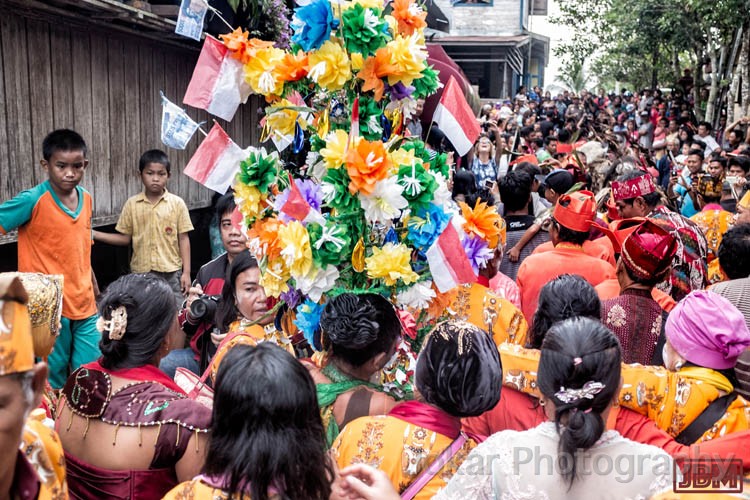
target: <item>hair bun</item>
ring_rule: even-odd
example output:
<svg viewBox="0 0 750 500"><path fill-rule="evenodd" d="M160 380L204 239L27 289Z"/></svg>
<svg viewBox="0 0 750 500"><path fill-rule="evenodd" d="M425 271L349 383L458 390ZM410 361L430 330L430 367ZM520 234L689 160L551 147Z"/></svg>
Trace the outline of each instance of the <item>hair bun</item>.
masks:
<svg viewBox="0 0 750 500"><path fill-rule="evenodd" d="M376 341L378 337L379 326L377 322L370 319L377 313L375 307L362 297L352 294L344 294L333 298L326 306L322 314L320 324L324 335L331 343L345 346L352 349L362 349Z"/></svg>

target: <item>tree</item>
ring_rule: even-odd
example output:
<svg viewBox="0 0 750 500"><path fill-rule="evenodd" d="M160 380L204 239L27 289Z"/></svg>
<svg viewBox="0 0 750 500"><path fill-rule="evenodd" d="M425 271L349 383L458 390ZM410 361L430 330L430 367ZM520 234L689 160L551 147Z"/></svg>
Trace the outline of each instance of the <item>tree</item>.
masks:
<svg viewBox="0 0 750 500"><path fill-rule="evenodd" d="M573 62L561 70L561 73L556 80L556 81L575 93L579 93L583 90L586 89L591 80L589 75L587 75L584 67L584 63L583 59L573 60Z"/></svg>

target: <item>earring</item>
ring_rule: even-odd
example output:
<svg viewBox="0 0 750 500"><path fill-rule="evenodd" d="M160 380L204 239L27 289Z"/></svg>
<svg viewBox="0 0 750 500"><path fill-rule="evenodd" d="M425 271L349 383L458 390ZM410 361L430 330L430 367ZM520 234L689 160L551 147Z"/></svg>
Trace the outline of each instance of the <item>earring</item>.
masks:
<svg viewBox="0 0 750 500"><path fill-rule="evenodd" d="M683 362L679 361L675 363L675 371L680 371L683 366Z"/></svg>
<svg viewBox="0 0 750 500"><path fill-rule="evenodd" d="M544 407L546 404L546 400L542 399L540 399L539 402L540 406Z"/></svg>

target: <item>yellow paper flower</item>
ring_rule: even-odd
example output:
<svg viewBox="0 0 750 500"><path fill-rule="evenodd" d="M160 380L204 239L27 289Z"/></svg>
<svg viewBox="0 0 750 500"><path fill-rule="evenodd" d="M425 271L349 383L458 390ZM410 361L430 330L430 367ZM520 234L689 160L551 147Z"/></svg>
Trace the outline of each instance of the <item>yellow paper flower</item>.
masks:
<svg viewBox="0 0 750 500"><path fill-rule="evenodd" d="M355 6L353 5L360 4L364 8L371 8L377 10L382 10L383 6L383 2L380 0L353 0L350 4L350 6Z"/></svg>
<svg viewBox="0 0 750 500"><path fill-rule="evenodd" d="M376 279L383 279L387 286L394 286L399 279L406 284L415 283L419 276L412 269L410 265L411 251L407 246L400 244L387 243L381 248L374 247L372 256L365 259L367 269L368 277Z"/></svg>
<svg viewBox="0 0 750 500"><path fill-rule="evenodd" d="M422 162L422 160L416 158L413 150L407 150L400 148L395 150L390 153L390 157L393 164L398 167L403 166L411 166L416 165Z"/></svg>
<svg viewBox="0 0 750 500"><path fill-rule="evenodd" d="M277 70L277 66L281 64L284 59L285 53L282 49L272 47L263 49L257 51L254 58L250 59L245 66L245 78L248 83L254 92L265 96L280 95L283 90L283 80Z"/></svg>
<svg viewBox="0 0 750 500"><path fill-rule="evenodd" d="M355 52L350 55L351 59L351 64L352 68L354 71L358 71L362 68L364 63L364 59L361 53Z"/></svg>
<svg viewBox="0 0 750 500"><path fill-rule="evenodd" d="M267 268L261 273L260 284L264 289L267 296L278 297L289 289L287 282L290 277L289 272L286 268L281 260L277 260L268 264Z"/></svg>
<svg viewBox="0 0 750 500"><path fill-rule="evenodd" d="M239 182L235 182L233 188L234 188L235 200L238 208L244 217L249 218L257 217L261 210L261 202L265 199L257 187L244 184Z"/></svg>
<svg viewBox="0 0 750 500"><path fill-rule="evenodd" d="M329 90L340 90L351 77L351 72L350 61L344 49L336 42L330 40L321 45L320 49L309 54L309 69L308 76L319 85L323 88Z"/></svg>
<svg viewBox="0 0 750 500"><path fill-rule="evenodd" d="M267 123L271 130L277 131L282 135L292 135L295 131L295 124L299 121L301 126L305 128L306 123L300 117L300 112L290 109L273 109L266 117ZM295 106L296 105L286 99L282 99L273 104L273 108L279 108Z"/></svg>
<svg viewBox="0 0 750 500"><path fill-rule="evenodd" d="M326 138L326 146L319 151L320 154L324 160L325 166L329 169L337 169L344 165L346 158L348 135L345 130L338 129L332 132L330 132Z"/></svg>
<svg viewBox="0 0 750 500"><path fill-rule="evenodd" d="M421 73L424 69L427 55L423 44L419 44L419 34L415 33L411 36L406 37L398 35L391 41L387 45L392 57L392 62L396 68L396 71L388 77L389 84L393 85L400 81L405 85L411 85L413 80L421 77Z"/></svg>
<svg viewBox="0 0 750 500"><path fill-rule="evenodd" d="M278 238L282 248L281 255L286 265L289 269L291 276L296 279L305 276L309 271L312 265L313 260L310 242L308 233L304 226L298 221L293 221L280 227L278 231Z"/></svg>

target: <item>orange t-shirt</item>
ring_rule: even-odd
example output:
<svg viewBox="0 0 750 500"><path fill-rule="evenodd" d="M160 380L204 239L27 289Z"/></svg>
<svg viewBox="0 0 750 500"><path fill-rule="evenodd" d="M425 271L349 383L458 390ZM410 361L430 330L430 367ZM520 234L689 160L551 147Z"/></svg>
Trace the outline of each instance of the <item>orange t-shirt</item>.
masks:
<svg viewBox="0 0 750 500"><path fill-rule="evenodd" d="M614 298L620 296L620 284L616 277L612 279L606 280L595 286L595 288L599 297L602 301ZM676 302L671 296L656 288L653 288L651 292L652 298L658 303L662 310L668 313L676 306Z"/></svg>
<svg viewBox="0 0 750 500"><path fill-rule="evenodd" d="M608 240L605 237L604 239L590 240L585 240L582 246L584 254L606 261L613 266L617 265L614 256L614 250L611 244L607 245ZM548 241L536 247L531 255L546 252L553 250L555 248L551 241Z"/></svg>
<svg viewBox="0 0 750 500"><path fill-rule="evenodd" d="M517 277L517 282L521 294L522 312L530 324L537 308L539 295L542 287L560 275L567 274L579 275L595 287L604 280L616 277L614 267L606 261L587 255L581 247L562 243L552 250L537 254L533 254L526 258L519 269Z"/></svg>
<svg viewBox="0 0 750 500"><path fill-rule="evenodd" d="M37 272L47 274L60 274L64 275L62 316L72 320L85 319L97 313L93 288L91 263L92 229L92 196L84 189L77 185L78 205L75 211L70 210L62 204L52 190L48 180L31 189L21 192L14 198L0 205L0 235L18 227L18 271L23 272Z"/></svg>

